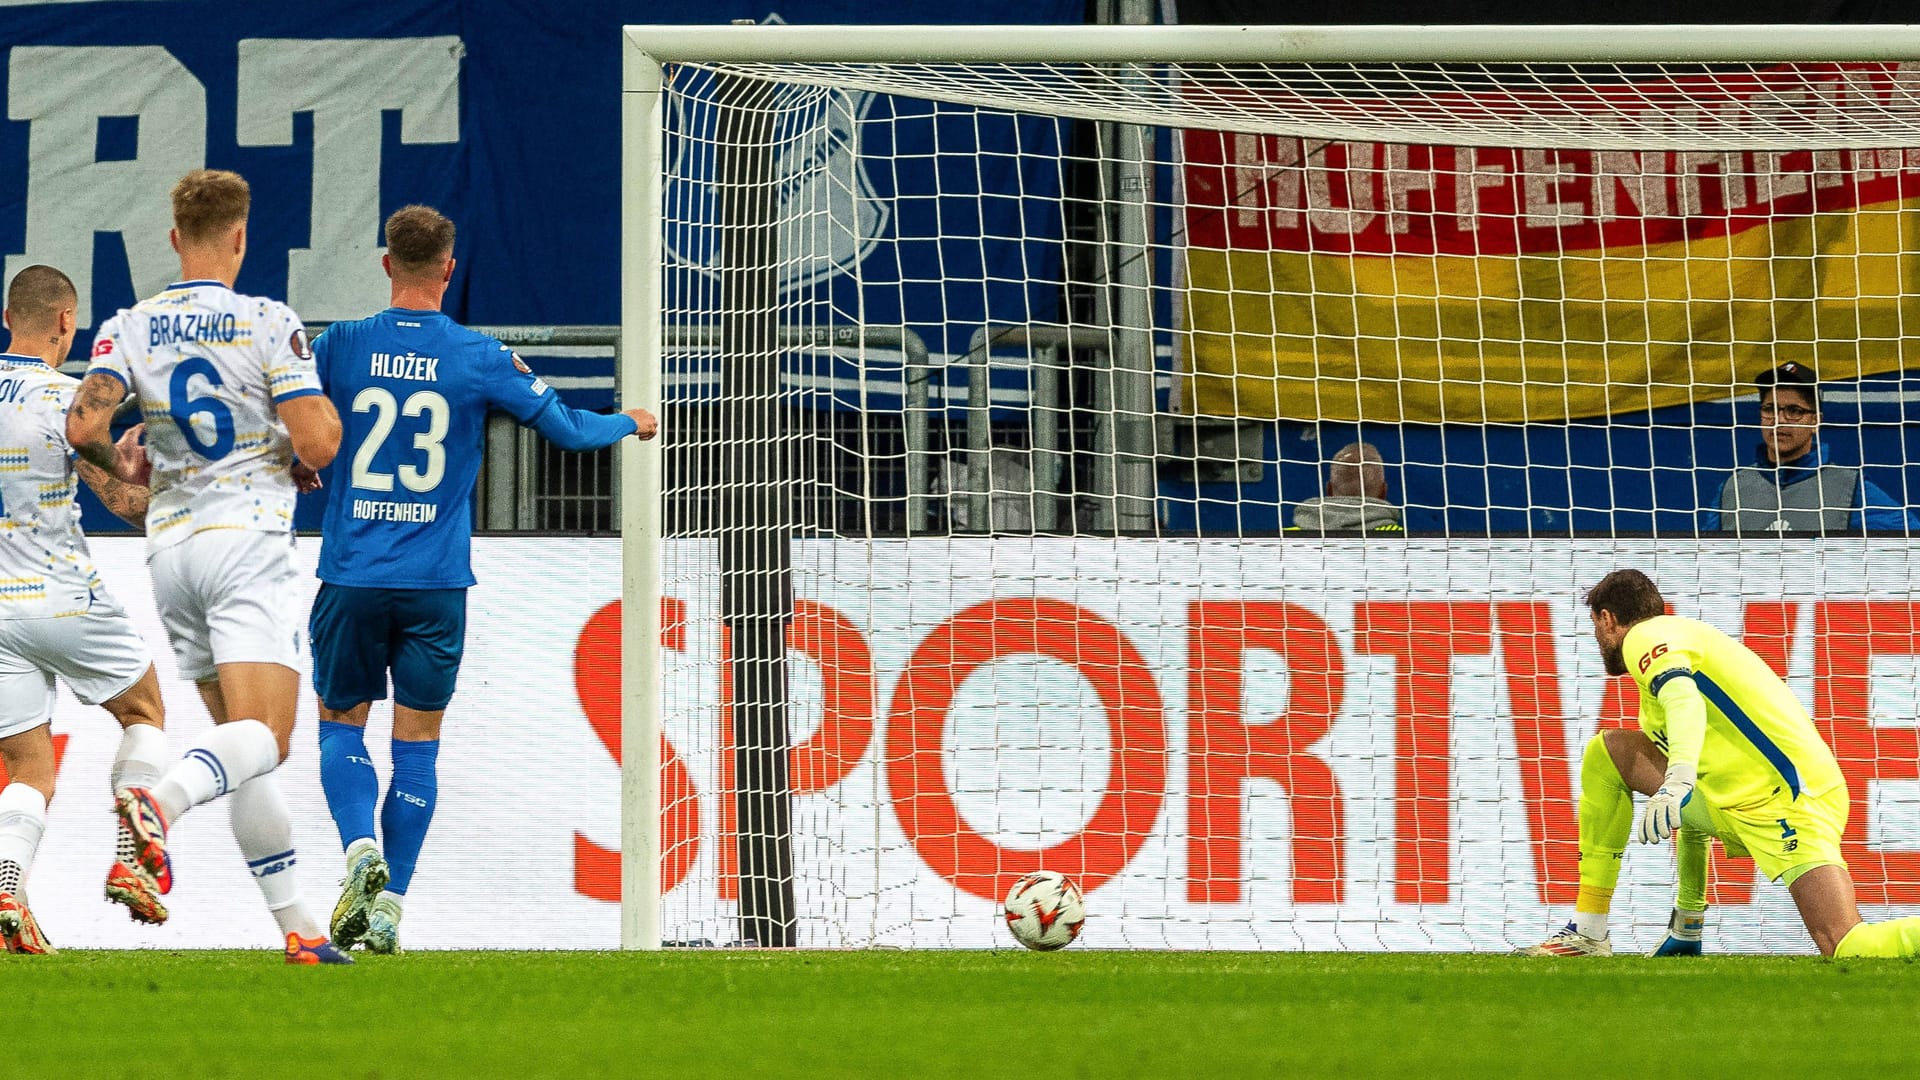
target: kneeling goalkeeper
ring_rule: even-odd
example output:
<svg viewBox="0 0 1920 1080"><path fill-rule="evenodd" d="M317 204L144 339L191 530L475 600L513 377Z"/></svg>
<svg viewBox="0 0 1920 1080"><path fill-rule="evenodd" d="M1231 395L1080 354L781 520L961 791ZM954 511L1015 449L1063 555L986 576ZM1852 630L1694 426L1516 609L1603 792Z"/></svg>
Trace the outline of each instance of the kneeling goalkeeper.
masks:
<svg viewBox="0 0 1920 1080"><path fill-rule="evenodd" d="M1630 674L1641 688L1640 731L1610 730L1597 733L1584 750L1579 808L1580 884L1574 921L1524 954L1558 956L1611 955L1607 916L1630 832L1647 845L1677 837L1680 895L1662 954L1695 953L1704 921L1708 836L1718 836L1734 857L1750 856L1769 879L1786 885L1820 953L1829 957L1920 956L1920 917L1873 924L1862 921L1840 845L1849 814L1849 794L1835 758L1792 691L1756 653L1697 619L1665 615L1665 603L1655 583L1636 569L1610 573L1585 596L1608 675ZM1636 828L1631 794L1636 791L1651 796Z"/></svg>

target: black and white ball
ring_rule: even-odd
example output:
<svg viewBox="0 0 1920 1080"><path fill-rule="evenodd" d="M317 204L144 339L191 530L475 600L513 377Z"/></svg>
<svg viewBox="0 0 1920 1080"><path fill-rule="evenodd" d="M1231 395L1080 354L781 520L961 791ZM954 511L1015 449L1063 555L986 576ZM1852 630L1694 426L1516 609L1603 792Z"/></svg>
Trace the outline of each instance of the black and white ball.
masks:
<svg viewBox="0 0 1920 1080"><path fill-rule="evenodd" d="M1058 872L1042 870L1024 876L1014 883L1005 900L1005 918L1010 933L1022 945L1035 951L1055 951L1073 942L1080 935L1085 919L1085 908L1081 892L1071 879Z"/></svg>

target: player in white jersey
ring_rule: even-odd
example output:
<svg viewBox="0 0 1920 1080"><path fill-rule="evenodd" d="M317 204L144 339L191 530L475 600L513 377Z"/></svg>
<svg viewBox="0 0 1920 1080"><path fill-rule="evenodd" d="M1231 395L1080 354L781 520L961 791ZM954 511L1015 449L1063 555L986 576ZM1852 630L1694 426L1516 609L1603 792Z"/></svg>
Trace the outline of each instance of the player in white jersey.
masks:
<svg viewBox="0 0 1920 1080"><path fill-rule="evenodd" d="M291 551L296 468L315 471L331 462L342 434L338 416L319 386L301 322L285 304L233 292L246 249L250 192L244 179L231 172L202 169L188 174L174 187L172 243L180 258L182 280L101 324L88 373L68 415L67 436L80 456L106 469L115 466L109 426L114 408L130 393L140 402L152 472L152 499L147 518L149 562L157 606L184 676L197 684L217 727L151 788L130 788L118 801L119 812L138 842L140 862L165 881L171 870L165 846L167 828L191 807L229 793L233 833L285 937L289 963L352 962L332 947L299 898L289 813L271 773L285 758L296 717L303 607Z"/></svg>
<svg viewBox="0 0 1920 1080"><path fill-rule="evenodd" d="M146 644L95 574L76 503L76 468L64 438L64 418L78 381L53 370L68 354L76 328L77 295L69 277L55 268L36 264L19 271L9 286L4 317L12 337L0 360L0 758L9 781L0 790L0 943L8 952L41 953L52 951L26 903L24 881L45 828L47 805L54 791L56 760L50 726L57 675L83 703L102 705L124 728L111 776L114 791L155 782L167 763L160 690ZM107 895L127 905L136 921L164 921L157 882L135 862L132 836L122 829L120 857L107 876ZM138 524L147 510L147 491L83 461L77 470L111 511ZM134 429L117 449L136 473L139 432Z"/></svg>

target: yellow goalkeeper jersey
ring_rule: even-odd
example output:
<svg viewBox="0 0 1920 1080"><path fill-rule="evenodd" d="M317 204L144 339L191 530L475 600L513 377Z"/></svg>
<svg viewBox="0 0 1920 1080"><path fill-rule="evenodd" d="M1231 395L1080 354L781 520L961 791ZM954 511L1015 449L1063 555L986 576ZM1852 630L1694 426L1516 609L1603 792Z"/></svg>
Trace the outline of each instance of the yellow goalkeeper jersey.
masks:
<svg viewBox="0 0 1920 1080"><path fill-rule="evenodd" d="M1645 620L1632 626L1622 642L1623 657L1641 692L1640 727L1664 752L1667 748L1667 717L1656 695L1667 680L1691 675L1707 705L1707 724L1698 764L1697 791L1715 808L1742 809L1778 800L1791 801L1845 784L1835 757L1786 683L1752 650L1713 627L1694 619L1668 615Z"/></svg>

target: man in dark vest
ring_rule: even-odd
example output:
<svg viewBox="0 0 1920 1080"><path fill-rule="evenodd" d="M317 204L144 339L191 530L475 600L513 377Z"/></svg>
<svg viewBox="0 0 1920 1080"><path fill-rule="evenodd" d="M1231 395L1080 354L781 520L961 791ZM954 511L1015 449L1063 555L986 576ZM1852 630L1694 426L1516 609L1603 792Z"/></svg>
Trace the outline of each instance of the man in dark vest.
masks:
<svg viewBox="0 0 1920 1080"><path fill-rule="evenodd" d="M1737 468L1723 486L1713 506L1703 511L1702 531L1743 533L1802 532L1920 531L1920 521L1911 521L1903 506L1867 479L1859 467L1831 464L1828 447L1819 440L1820 406L1817 374L1806 364L1790 361L1758 376L1762 436L1753 464Z"/></svg>

